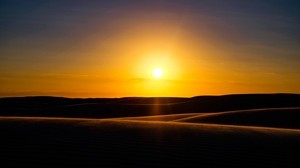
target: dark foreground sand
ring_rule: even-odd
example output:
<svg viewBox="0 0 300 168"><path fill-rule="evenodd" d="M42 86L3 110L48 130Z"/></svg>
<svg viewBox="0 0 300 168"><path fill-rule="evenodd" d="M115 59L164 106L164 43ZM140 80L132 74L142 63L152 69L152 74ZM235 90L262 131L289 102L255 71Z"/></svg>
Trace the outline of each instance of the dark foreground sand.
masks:
<svg viewBox="0 0 300 168"><path fill-rule="evenodd" d="M210 124L204 124L184 122L164 121L150 121L122 119L81 119L18 117L0 117L1 144L1 165L9 164L5 167L23 167L28 165L32 167L124 167L246 167L299 167L300 163L300 129L289 129L247 126L241 126ZM168 117L178 119L178 116ZM191 117L187 115L181 117Z"/></svg>

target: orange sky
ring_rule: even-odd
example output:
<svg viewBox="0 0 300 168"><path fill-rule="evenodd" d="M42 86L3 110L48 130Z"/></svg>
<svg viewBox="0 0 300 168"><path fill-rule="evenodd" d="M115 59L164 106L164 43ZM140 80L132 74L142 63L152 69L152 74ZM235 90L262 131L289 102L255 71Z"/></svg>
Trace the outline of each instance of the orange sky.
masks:
<svg viewBox="0 0 300 168"><path fill-rule="evenodd" d="M105 12L101 13L97 7L74 5L78 11L68 7L64 10L58 7L54 9L49 9L47 14L42 12L49 6L40 6L15 22L9 12L5 14L10 20L5 21L5 28L11 28L1 41L0 86L0 96L47 95L73 97L113 97L136 96L184 96L207 95L241 93L264 93L285 92L300 93L299 50L296 46L295 39L284 32L265 31L262 27L271 25L276 26L280 17L274 19L263 15L261 20L251 21L256 18L253 12L249 16L234 8L226 10L215 4L206 4L208 9L223 9L218 14L194 9L192 3L190 7L173 6L169 4L161 4L148 7L143 3L124 6L116 4L105 8ZM156 67L163 68L164 74L160 79L153 78L152 71ZM255 30L246 30L245 23ZM288 25L297 28L292 22ZM164 9L158 6L160 5L165 5ZM21 12L14 15L23 15Z"/></svg>

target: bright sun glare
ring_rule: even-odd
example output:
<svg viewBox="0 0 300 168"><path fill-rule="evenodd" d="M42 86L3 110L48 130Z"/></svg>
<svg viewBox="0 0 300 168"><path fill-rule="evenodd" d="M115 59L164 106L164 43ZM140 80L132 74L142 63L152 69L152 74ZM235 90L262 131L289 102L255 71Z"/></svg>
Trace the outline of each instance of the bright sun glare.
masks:
<svg viewBox="0 0 300 168"><path fill-rule="evenodd" d="M161 78L163 74L163 70L160 68L155 68L155 70L154 68L152 72L153 76L153 77L157 78Z"/></svg>

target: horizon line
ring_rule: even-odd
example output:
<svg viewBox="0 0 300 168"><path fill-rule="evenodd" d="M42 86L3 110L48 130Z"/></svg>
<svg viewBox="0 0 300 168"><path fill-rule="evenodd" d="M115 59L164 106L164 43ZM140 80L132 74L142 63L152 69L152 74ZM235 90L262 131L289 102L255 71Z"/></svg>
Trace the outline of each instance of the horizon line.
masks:
<svg viewBox="0 0 300 168"><path fill-rule="evenodd" d="M15 96L0 96L0 99L5 98L31 98L42 97L47 98L45 97L54 98L58 98L77 99L113 99L132 98L188 98L203 97L210 96L214 97L221 96L225 96L244 95L300 95L300 93L284 92L276 92L272 93L241 93L223 94L207 94L191 96L132 96L114 97L74 97L64 96L46 95L33 95Z"/></svg>

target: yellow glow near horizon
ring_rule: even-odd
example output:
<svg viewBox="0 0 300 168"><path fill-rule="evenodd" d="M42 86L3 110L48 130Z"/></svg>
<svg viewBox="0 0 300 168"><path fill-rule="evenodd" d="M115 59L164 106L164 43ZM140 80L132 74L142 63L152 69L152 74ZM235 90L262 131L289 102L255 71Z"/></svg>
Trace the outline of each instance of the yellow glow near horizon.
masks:
<svg viewBox="0 0 300 168"><path fill-rule="evenodd" d="M155 68L155 70L154 68L152 72L153 76L153 77L157 78L161 78L163 75L163 70L160 68Z"/></svg>
<svg viewBox="0 0 300 168"><path fill-rule="evenodd" d="M219 38L216 34L204 26L213 23L209 18L195 25L193 17L189 18L184 15L179 20L178 15L170 16L173 12L166 11L166 13L156 14L152 12L146 12L137 16L112 14L111 18L106 19L104 24L89 22L90 25L79 28L79 40L74 40L74 43L65 43L57 51L51 37L46 47L33 47L36 45L28 45L29 48L21 47L23 43L18 42L15 46L3 48L4 58L0 63L0 96L11 96L46 95L76 97L116 97L139 96L187 96L219 94L283 92L292 92L300 93L299 85L300 81L297 63L293 60L289 65L287 60L281 64L280 55L283 50L279 50L278 55L273 57L276 50L269 52L267 48L262 50L253 50L252 45L234 45L227 43L228 39ZM101 27L105 27L104 31L95 28L90 32L84 28L89 27ZM36 41L37 46L46 42L43 35L40 40ZM294 55L298 50L286 51L285 55ZM252 59L252 55L258 57L252 62L247 61ZM268 61L260 61L260 57L266 57ZM36 40L34 36L27 40ZM30 60L35 60L31 64Z"/></svg>

